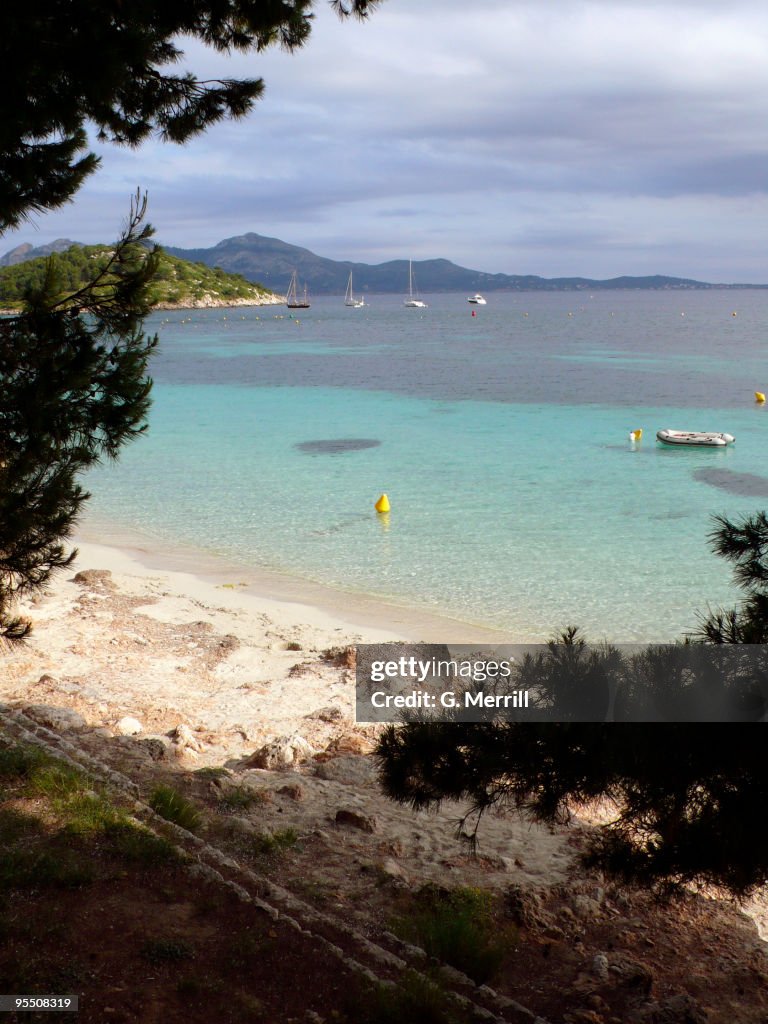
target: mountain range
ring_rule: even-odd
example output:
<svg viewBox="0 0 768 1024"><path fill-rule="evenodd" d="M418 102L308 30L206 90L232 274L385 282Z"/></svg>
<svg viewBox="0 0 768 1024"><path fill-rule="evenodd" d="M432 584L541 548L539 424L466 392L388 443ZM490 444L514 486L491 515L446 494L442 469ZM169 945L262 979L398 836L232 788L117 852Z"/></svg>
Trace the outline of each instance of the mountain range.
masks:
<svg viewBox="0 0 768 1024"><path fill-rule="evenodd" d="M408 259L396 260L374 265L356 262L332 260L281 240L252 232L223 240L212 247L191 249L163 246L168 253L183 259L242 275L249 281L258 283L280 294L285 294L292 272L296 270L302 286L306 283L311 294L343 294L351 271L356 293L406 293L408 280ZM713 284L690 279L657 275L637 277L621 276L605 280L596 280L582 277L548 278L532 275L493 274L461 267L446 259L413 261L414 280L421 292L566 291L637 289L684 290L722 288L764 288L768 285L730 284ZM46 246L34 248L28 244L18 246L0 258L0 268L53 252L61 251L76 243L66 239L59 239Z"/></svg>

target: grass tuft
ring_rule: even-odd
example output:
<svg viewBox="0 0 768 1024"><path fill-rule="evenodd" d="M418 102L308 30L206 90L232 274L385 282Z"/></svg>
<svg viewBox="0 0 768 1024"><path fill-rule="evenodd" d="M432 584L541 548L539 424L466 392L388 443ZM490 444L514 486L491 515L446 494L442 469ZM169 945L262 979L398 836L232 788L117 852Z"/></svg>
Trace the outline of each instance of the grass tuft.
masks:
<svg viewBox="0 0 768 1024"><path fill-rule="evenodd" d="M152 809L163 818L193 832L202 824L202 817L197 807L171 786L159 785L151 793L149 803Z"/></svg>
<svg viewBox="0 0 768 1024"><path fill-rule="evenodd" d="M30 795L45 797L53 801L65 801L75 795L83 792L89 788L91 782L85 774L79 770L62 763L49 761L42 763L28 774L27 789Z"/></svg>
<svg viewBox="0 0 768 1024"><path fill-rule="evenodd" d="M295 830L291 828L287 828L273 832L265 832L253 837L253 851L260 856L278 856L295 846L298 841L298 836Z"/></svg>
<svg viewBox="0 0 768 1024"><path fill-rule="evenodd" d="M262 805L270 800L267 794L244 787L237 787L225 791L219 801L219 807L222 811L232 813L247 810L257 803Z"/></svg>

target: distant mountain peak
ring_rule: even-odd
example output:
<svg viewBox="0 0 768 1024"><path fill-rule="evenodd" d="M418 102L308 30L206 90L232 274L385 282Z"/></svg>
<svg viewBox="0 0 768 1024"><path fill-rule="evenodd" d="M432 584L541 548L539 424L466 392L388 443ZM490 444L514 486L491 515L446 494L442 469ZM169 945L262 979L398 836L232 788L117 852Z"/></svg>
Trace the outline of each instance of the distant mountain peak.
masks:
<svg viewBox="0 0 768 1024"><path fill-rule="evenodd" d="M13 266L31 259L47 256L53 253L65 251L74 245L81 244L68 239L60 238L35 248L29 243L22 243L0 257L0 267Z"/></svg>

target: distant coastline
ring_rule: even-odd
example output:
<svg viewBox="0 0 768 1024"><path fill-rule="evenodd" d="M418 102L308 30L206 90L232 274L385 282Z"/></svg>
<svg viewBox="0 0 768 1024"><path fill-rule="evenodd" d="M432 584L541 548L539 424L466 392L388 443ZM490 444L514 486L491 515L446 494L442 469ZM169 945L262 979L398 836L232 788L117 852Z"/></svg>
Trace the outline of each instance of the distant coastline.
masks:
<svg viewBox="0 0 768 1024"><path fill-rule="evenodd" d="M358 262L333 260L318 255L305 248L249 231L244 235L228 238L208 248L181 248L168 245L162 247L166 255L222 273L234 274L279 296L285 295L291 275L295 270L312 295L344 295L350 272L354 274L356 290L363 294L399 294L407 291L408 259L394 260L375 265ZM621 275L603 280L578 276L547 278L536 275L492 273L465 268L445 259L413 260L413 270L419 290L426 293L479 292L536 292L639 291L767 290L768 283L708 282L659 274L642 276ZM27 242L0 256L0 268L8 268L76 247L87 248L69 239L59 239L35 249Z"/></svg>

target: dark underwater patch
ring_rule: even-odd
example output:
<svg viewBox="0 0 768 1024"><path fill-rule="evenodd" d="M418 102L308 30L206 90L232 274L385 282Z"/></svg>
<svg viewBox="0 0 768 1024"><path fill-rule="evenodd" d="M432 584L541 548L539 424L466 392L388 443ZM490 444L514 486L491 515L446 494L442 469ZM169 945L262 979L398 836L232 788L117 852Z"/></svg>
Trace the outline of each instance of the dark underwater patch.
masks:
<svg viewBox="0 0 768 1024"><path fill-rule="evenodd" d="M294 447L300 451L309 454L334 454L371 448L379 446L382 442L378 439L356 438L340 438L334 439L313 440L297 443Z"/></svg>
<svg viewBox="0 0 768 1024"><path fill-rule="evenodd" d="M734 494L751 497L768 497L768 478L757 474L733 472L728 469L697 469L692 474L695 479Z"/></svg>

